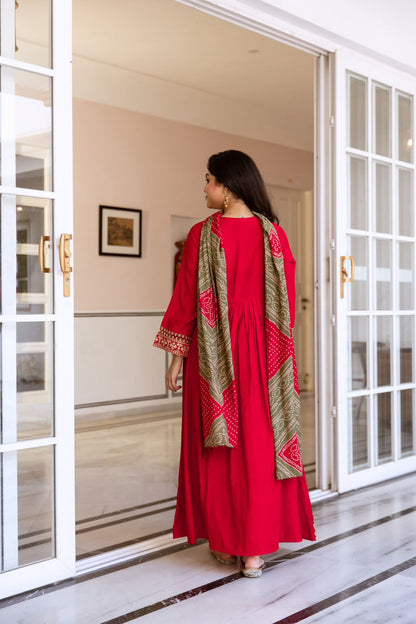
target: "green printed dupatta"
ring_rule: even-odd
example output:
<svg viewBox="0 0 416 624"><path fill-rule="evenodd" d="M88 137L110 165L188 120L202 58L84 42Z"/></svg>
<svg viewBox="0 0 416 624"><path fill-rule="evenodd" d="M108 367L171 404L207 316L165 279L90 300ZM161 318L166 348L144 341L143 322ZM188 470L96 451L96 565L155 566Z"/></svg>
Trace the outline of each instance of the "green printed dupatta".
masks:
<svg viewBox="0 0 416 624"><path fill-rule="evenodd" d="M202 228L199 248L198 287L199 300L198 313L198 340L201 401L204 441L206 447L227 446L232 448L238 446L238 401L236 381L234 373L228 312L226 261L221 230L221 211L205 220ZM263 227L265 268L265 317L268 391L270 412L275 444L275 479L282 479L301 476L303 472L300 450L299 391L284 267L283 253L278 235L272 223L260 213L253 212Z"/></svg>

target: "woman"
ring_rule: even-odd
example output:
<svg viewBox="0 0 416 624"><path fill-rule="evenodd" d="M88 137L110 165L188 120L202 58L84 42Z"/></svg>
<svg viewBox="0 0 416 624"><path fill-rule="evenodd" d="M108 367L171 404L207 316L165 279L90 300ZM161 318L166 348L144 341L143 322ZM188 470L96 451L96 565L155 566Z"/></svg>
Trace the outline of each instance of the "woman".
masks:
<svg viewBox="0 0 416 624"><path fill-rule="evenodd" d="M265 564L260 555L277 551L280 542L296 542L305 539L316 540L313 518L299 447L299 393L292 333L295 314L294 261L285 232L277 223L260 173L252 159L241 151L229 150L209 157L205 189L207 208L217 212L190 230L176 287L154 344L172 353L173 358L166 375L166 387L174 392L180 389L177 380L184 363L182 444L177 504L173 530L174 537L186 537L191 544L199 538L207 538L212 553L222 564L235 563L241 557L243 574L248 577L260 577Z"/></svg>

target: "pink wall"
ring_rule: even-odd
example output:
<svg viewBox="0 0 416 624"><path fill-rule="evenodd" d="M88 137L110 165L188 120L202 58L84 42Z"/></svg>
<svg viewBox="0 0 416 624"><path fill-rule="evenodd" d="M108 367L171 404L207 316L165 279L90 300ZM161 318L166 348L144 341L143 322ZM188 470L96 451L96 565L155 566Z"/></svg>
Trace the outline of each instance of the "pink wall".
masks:
<svg viewBox="0 0 416 624"><path fill-rule="evenodd" d="M75 311L138 311L161 310L167 306L171 292L172 270L171 245L171 215L205 218L209 214L204 203L203 189L206 161L210 154L229 148L244 150L254 158L268 184L308 190L313 188L313 154L268 143L244 138L81 100L74 100L74 255ZM100 204L143 209L143 255L142 259L98 256L98 208Z"/></svg>

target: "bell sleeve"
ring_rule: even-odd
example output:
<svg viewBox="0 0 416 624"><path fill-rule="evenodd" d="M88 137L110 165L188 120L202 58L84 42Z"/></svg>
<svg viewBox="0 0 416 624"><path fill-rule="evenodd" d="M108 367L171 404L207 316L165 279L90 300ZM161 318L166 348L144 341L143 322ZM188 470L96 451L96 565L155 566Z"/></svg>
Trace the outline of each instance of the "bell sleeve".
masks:
<svg viewBox="0 0 416 624"><path fill-rule="evenodd" d="M199 243L202 226L202 223L194 225L190 230L184 250L181 266L172 297L153 344L154 346L183 357L188 357L192 336L196 328L197 316L197 290Z"/></svg>
<svg viewBox="0 0 416 624"><path fill-rule="evenodd" d="M296 265L296 261L293 256L287 236L283 228L277 225L276 228L282 248L287 289L288 298L290 315L291 322L290 323L291 328L293 329L295 323L296 301L295 275Z"/></svg>

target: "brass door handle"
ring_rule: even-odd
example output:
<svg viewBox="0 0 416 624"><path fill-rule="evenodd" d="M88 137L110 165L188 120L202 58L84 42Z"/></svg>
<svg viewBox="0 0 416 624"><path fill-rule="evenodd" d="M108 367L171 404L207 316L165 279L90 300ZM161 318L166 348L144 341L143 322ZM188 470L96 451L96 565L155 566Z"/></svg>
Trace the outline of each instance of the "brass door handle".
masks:
<svg viewBox="0 0 416 624"><path fill-rule="evenodd" d="M40 240L39 249L39 257L40 265L42 273L50 273L51 269L45 265L45 243L51 243L50 242L50 236L46 235L42 235ZM50 245L48 244L48 248L50 248Z"/></svg>
<svg viewBox="0 0 416 624"><path fill-rule="evenodd" d="M63 293L65 297L70 297L70 273L72 272L72 268L70 262L72 255L70 247L70 242L72 239L72 234L62 234L60 238L59 251L60 264L62 272L64 277L63 286Z"/></svg>
<svg viewBox="0 0 416 624"><path fill-rule="evenodd" d="M340 276L341 292L340 294L341 298L344 298L344 284L349 282L353 282L355 279L355 266L354 257L350 256L340 256ZM345 266L345 261L350 261L351 271L351 275L349 276L348 272Z"/></svg>

